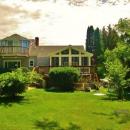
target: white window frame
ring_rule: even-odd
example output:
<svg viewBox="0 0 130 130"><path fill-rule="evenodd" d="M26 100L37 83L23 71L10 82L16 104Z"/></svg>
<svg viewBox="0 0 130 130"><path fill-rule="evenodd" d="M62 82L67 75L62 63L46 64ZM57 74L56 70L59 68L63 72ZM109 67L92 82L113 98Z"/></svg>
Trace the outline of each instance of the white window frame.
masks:
<svg viewBox="0 0 130 130"><path fill-rule="evenodd" d="M29 67L34 67L34 59L29 59ZM33 61L33 65L30 65L30 62Z"/></svg>
<svg viewBox="0 0 130 130"><path fill-rule="evenodd" d="M4 69L5 67L5 62L20 62L20 68L21 66L21 60L4 60L3 65Z"/></svg>

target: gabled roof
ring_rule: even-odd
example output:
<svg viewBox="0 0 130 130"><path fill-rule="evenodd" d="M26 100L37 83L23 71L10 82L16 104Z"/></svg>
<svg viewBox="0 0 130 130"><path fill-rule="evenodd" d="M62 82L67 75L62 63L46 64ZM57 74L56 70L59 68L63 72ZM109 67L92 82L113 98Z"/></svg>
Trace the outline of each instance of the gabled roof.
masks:
<svg viewBox="0 0 130 130"><path fill-rule="evenodd" d="M13 39L22 40L28 40L28 39L24 37L19 35L20 34L14 34L8 37L3 38L2 40L15 40Z"/></svg>
<svg viewBox="0 0 130 130"><path fill-rule="evenodd" d="M71 46L71 45L66 46L62 46L56 45L58 46L36 46L38 47L34 46L31 46L29 51L29 55L31 56L46 57L47 57L54 53L59 52L62 50L63 50ZM86 51L85 51L83 46L81 45L72 45L72 48L76 48L75 49L86 53ZM87 53L89 53L88 51Z"/></svg>

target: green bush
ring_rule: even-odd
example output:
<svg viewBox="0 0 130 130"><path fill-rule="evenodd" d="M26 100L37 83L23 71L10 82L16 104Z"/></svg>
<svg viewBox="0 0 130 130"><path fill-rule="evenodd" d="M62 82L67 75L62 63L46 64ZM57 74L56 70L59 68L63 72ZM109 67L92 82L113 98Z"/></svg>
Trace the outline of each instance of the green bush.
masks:
<svg viewBox="0 0 130 130"><path fill-rule="evenodd" d="M32 84L36 84L41 83L42 79L43 81L43 76L36 72L37 71L32 71L27 68L20 68L14 71L14 75L18 77L19 80L24 83L29 85L30 87Z"/></svg>
<svg viewBox="0 0 130 130"><path fill-rule="evenodd" d="M0 95L2 96L6 96L13 97L17 95L18 94L20 94L25 91L27 85L34 84L32 83L37 83L41 81L42 81L42 76L36 72L34 71L30 71L29 69L25 68L18 68L20 69L16 69L15 71L4 73L0 75Z"/></svg>
<svg viewBox="0 0 130 130"><path fill-rule="evenodd" d="M25 91L26 87L26 84L24 82L20 81L18 77L13 74L15 73L8 72L7 73L1 74L0 77L0 95L3 96L15 97L17 94L20 94Z"/></svg>
<svg viewBox="0 0 130 130"><path fill-rule="evenodd" d="M80 74L79 70L75 68L71 67L55 67L57 68L52 68L49 73L49 79L50 79L49 81L51 82L51 86L52 86L61 90L65 91L72 90L74 89L74 85L73 84L79 80Z"/></svg>

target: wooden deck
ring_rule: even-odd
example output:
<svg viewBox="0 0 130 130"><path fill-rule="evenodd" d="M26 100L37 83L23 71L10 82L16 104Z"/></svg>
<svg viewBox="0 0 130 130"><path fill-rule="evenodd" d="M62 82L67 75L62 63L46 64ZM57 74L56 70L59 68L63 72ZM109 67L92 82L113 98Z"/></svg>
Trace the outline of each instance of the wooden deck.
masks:
<svg viewBox="0 0 130 130"><path fill-rule="evenodd" d="M98 81L99 80L97 75L95 71L95 67L93 66L72 66L79 69L80 70L80 74L81 76L82 82L93 81ZM39 66L35 68L36 71L42 74L44 74L48 75L50 69L56 67L54 66ZM64 67L62 66L61 66L59 67Z"/></svg>

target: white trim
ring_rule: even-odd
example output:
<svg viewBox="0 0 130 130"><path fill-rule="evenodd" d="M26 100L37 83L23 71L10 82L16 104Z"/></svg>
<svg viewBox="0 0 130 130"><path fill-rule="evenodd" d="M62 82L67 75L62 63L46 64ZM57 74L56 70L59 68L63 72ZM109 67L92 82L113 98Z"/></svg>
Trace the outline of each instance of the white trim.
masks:
<svg viewBox="0 0 130 130"><path fill-rule="evenodd" d="M34 67L34 59L29 59L29 67ZM33 61L33 65L30 65L30 62Z"/></svg>

